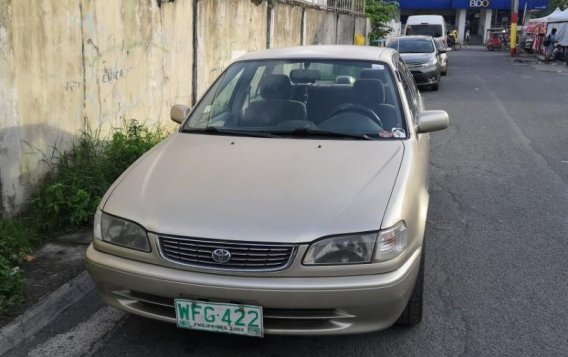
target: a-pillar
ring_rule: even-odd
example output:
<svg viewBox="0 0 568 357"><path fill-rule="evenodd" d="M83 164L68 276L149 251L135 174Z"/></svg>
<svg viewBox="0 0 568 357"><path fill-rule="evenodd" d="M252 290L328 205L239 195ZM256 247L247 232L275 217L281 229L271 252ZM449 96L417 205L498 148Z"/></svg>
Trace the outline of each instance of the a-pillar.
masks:
<svg viewBox="0 0 568 357"><path fill-rule="evenodd" d="M458 33L458 41L462 42L464 41L465 31L466 18L467 10L465 9L458 9L460 10L456 10L456 23L455 25L457 29Z"/></svg>
<svg viewBox="0 0 568 357"><path fill-rule="evenodd" d="M481 21L480 21L482 25L481 30L483 31L482 36L483 34L483 42L485 43L487 40L487 29L491 28L492 20L492 9L483 9L481 15Z"/></svg>

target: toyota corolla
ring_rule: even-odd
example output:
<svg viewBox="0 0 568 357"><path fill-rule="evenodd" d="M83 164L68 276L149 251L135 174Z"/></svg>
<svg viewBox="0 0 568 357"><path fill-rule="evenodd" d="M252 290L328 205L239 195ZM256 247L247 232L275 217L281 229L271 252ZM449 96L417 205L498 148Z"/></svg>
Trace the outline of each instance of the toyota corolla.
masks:
<svg viewBox="0 0 568 357"><path fill-rule="evenodd" d="M446 112L425 110L408 68L395 50L375 47L343 46L311 46L268 50L247 54L229 66L191 110L183 105L172 106L171 117L181 127L128 168L105 194L95 215L93 241L86 254L87 266L105 303L135 314L176 324L180 328L254 336L269 334L324 335L378 331L397 323L411 327L422 319L422 298L424 275L424 235L428 205L429 132L447 128L449 120Z"/></svg>

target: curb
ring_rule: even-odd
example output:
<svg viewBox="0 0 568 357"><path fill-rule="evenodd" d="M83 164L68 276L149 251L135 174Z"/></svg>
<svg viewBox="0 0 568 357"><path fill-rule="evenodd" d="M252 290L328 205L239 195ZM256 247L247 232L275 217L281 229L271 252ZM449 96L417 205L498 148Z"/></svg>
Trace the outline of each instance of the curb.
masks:
<svg viewBox="0 0 568 357"><path fill-rule="evenodd" d="M74 278L31 307L13 321L0 330L0 356L13 348L26 339L32 336L38 331L47 325L66 309L75 303L94 289L95 285L86 270Z"/></svg>

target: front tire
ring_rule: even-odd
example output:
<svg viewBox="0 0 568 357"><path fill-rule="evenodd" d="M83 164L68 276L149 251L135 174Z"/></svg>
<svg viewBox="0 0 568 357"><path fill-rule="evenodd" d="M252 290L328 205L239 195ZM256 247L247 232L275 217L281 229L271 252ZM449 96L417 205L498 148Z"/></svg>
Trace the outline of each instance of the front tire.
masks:
<svg viewBox="0 0 568 357"><path fill-rule="evenodd" d="M436 84L432 85L431 84L431 88L433 91L437 91L439 90L440 80L440 73L437 78L437 80Z"/></svg>
<svg viewBox="0 0 568 357"><path fill-rule="evenodd" d="M395 325L410 327L417 325L421 322L423 314L423 298L424 276L425 254L425 247L423 244L419 270L415 285L407 306L397 321Z"/></svg>

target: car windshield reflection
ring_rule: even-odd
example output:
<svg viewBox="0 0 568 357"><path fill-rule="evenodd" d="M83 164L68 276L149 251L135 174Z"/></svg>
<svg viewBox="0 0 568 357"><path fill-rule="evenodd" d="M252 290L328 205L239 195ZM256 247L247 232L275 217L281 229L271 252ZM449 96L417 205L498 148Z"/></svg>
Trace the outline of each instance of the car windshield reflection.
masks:
<svg viewBox="0 0 568 357"><path fill-rule="evenodd" d="M319 138L362 140L389 138L398 139L407 137L407 131L393 74L385 63L360 61L300 60L274 60L238 62L229 67L210 89L192 112L181 131L217 135L241 135L267 137Z"/></svg>

